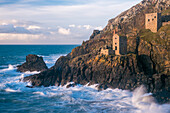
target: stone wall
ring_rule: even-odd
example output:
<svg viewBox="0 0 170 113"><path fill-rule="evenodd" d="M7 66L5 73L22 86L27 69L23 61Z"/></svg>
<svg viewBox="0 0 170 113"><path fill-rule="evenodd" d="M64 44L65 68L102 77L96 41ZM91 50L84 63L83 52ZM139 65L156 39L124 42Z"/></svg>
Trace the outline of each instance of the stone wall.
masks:
<svg viewBox="0 0 170 113"><path fill-rule="evenodd" d="M114 55L114 51L110 49L103 49L102 47L100 54L103 55Z"/></svg>
<svg viewBox="0 0 170 113"><path fill-rule="evenodd" d="M113 50L114 50L116 55L122 55L127 54L127 37L125 36L120 36L116 34L114 35L113 36Z"/></svg>
<svg viewBox="0 0 170 113"><path fill-rule="evenodd" d="M119 35L115 34L113 36L113 50L114 50L116 55L120 55L119 50L120 52L119 48L120 50L119 45Z"/></svg>
<svg viewBox="0 0 170 113"><path fill-rule="evenodd" d="M170 21L166 22L164 22L163 21L162 26L169 25L170 25Z"/></svg>
<svg viewBox="0 0 170 113"><path fill-rule="evenodd" d="M127 37L123 36L120 36L120 40L119 38L120 42L120 45L119 43L120 47L119 46L120 49L120 54L124 55L127 54Z"/></svg>
<svg viewBox="0 0 170 113"><path fill-rule="evenodd" d="M153 32L157 32L158 30L161 26L161 14L159 13L148 13L150 14L146 14L145 17L145 29L149 29Z"/></svg>

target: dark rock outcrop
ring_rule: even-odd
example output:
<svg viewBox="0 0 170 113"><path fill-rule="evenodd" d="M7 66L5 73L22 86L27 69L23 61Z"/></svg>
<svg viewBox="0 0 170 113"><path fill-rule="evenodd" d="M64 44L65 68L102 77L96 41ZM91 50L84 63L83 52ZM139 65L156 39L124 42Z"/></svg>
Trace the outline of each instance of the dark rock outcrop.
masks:
<svg viewBox="0 0 170 113"><path fill-rule="evenodd" d="M27 56L26 57L26 62L21 65L17 66L17 70L21 72L32 71L30 72L35 71L44 71L48 69L48 68L43 60L43 58L36 55L30 54Z"/></svg>
<svg viewBox="0 0 170 113"><path fill-rule="evenodd" d="M100 35L100 31L98 30L94 30L91 36L90 35L90 39L94 39L94 37L98 35L99 33Z"/></svg>
<svg viewBox="0 0 170 113"><path fill-rule="evenodd" d="M85 42L80 46L73 49L72 52L65 56L60 57L56 62L54 66L47 70L35 75L29 76L24 78L24 81L31 81L33 86L49 86L54 85L58 86L67 84L69 82L74 82L74 84L68 85L68 87L73 86L76 84L81 84L83 85L89 83L89 85L95 84L99 84L98 89L114 88L118 88L122 89L133 90L141 85L145 85L148 92L152 92L158 101L158 102L162 103L170 101L170 66L169 43L168 39L170 26L169 25L161 27L157 33L153 33L149 30L144 30L144 13L154 11L156 10L163 11L167 8L168 0L144 0L139 4L124 12L117 17L110 20L108 24L99 34L94 33L91 39ZM105 56L99 55L100 49L106 46L112 47L112 39L113 29L117 29L118 34L125 33L128 37L127 44L128 42L128 55L116 56L115 55ZM135 27L138 32L132 32Z"/></svg>

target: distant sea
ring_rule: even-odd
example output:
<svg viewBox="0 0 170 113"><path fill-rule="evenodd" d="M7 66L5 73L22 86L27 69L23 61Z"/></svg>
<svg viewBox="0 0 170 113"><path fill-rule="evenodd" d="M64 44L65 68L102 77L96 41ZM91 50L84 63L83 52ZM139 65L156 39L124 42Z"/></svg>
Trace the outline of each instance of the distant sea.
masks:
<svg viewBox="0 0 170 113"><path fill-rule="evenodd" d="M140 87L133 92L125 90L117 89L107 89L99 92L96 88L97 84L91 86L85 85L86 86L78 85L74 87L66 88L66 86L62 86L56 87L58 86L42 87L30 88L24 87L30 84L29 82L25 83L19 80L26 76L35 74L40 72L29 72L21 73L16 71L16 66L21 64L25 62L26 55L31 54L35 54L43 57L45 62L49 68L54 65L56 61L59 57L67 54L71 52L71 50L80 45L0 45L0 113L170 113L170 104L166 104L160 105L153 101L152 94L144 92L144 87Z"/></svg>

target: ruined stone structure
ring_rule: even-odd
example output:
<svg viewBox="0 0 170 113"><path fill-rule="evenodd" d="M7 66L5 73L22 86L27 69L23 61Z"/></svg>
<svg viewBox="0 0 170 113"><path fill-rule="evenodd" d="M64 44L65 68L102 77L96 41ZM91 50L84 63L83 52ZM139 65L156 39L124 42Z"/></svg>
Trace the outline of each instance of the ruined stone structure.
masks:
<svg viewBox="0 0 170 113"><path fill-rule="evenodd" d="M150 14L145 14L145 29L149 29L153 32L157 32L162 25L161 17L161 13L148 13Z"/></svg>
<svg viewBox="0 0 170 113"><path fill-rule="evenodd" d="M114 55L114 51L111 49L106 49L102 48L101 50L101 54L104 55Z"/></svg>
<svg viewBox="0 0 170 113"><path fill-rule="evenodd" d="M161 17L162 21L162 26L170 25L170 16L168 12L167 15L165 15Z"/></svg>
<svg viewBox="0 0 170 113"><path fill-rule="evenodd" d="M166 22L164 22L163 21L162 26L170 25L170 21Z"/></svg>
<svg viewBox="0 0 170 113"><path fill-rule="evenodd" d="M122 55L127 54L127 37L125 36L120 36L114 33L113 38L113 50L114 50L116 55Z"/></svg>
<svg viewBox="0 0 170 113"><path fill-rule="evenodd" d="M115 55L113 54L118 55L123 55L127 54L127 37L125 36L120 36L114 33L116 32L114 30L113 39L113 45L111 46L114 46L110 49L111 48L102 48L100 54L105 55Z"/></svg>

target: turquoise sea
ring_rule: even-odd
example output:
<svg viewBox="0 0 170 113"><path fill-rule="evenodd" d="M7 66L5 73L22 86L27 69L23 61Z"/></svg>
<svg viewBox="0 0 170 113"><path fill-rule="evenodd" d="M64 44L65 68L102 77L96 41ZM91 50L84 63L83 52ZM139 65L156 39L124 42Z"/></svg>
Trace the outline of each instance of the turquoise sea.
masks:
<svg viewBox="0 0 170 113"><path fill-rule="evenodd" d="M61 56L68 54L71 50L80 45L0 45L0 113L170 113L170 104L166 104L160 105L156 103L153 98L151 93L147 93L144 91L144 87L140 87L133 92L125 90L117 89L107 89L99 92L96 88L97 84L91 86L85 85L86 86L79 85L69 88L64 87L66 86L61 86L57 87L57 86L44 87L28 88L24 86L31 84L29 82L25 83L21 81L23 77L38 73L40 72L29 72L21 73L16 71L16 66L25 62L26 55L31 54L36 54L43 57L45 62L49 68L54 65L57 59Z"/></svg>

